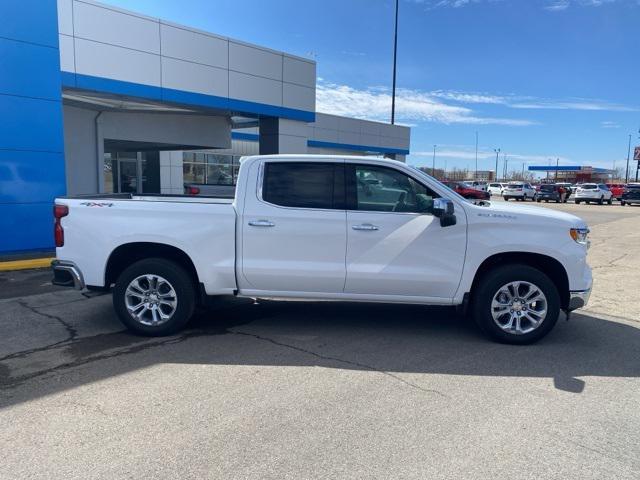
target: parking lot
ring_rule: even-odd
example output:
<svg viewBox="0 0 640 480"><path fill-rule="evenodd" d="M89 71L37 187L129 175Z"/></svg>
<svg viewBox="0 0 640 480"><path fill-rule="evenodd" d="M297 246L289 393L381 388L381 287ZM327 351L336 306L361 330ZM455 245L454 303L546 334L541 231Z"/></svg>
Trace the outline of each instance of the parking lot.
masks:
<svg viewBox="0 0 640 480"><path fill-rule="evenodd" d="M490 343L470 321L457 315L453 309L415 306L286 302L229 302L212 311L199 314L189 329L178 336L150 339L126 333L112 311L110 295L89 296L48 285L48 271L0 273L0 440L4 446L0 478L293 478L525 478L636 479L640 477L640 322L636 298L640 287L640 206L542 204L584 217L592 231L589 261L594 270L594 290L588 307L559 322L554 331L535 346L517 347Z"/></svg>

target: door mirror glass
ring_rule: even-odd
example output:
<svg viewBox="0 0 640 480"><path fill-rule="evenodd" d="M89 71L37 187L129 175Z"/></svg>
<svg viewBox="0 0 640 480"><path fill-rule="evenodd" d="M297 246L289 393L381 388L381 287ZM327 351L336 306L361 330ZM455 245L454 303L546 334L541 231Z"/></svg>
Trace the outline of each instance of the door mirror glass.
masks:
<svg viewBox="0 0 640 480"><path fill-rule="evenodd" d="M453 202L451 200L443 198L438 198L433 201L433 214L440 219L441 226L445 227L455 225L456 223L455 210Z"/></svg>

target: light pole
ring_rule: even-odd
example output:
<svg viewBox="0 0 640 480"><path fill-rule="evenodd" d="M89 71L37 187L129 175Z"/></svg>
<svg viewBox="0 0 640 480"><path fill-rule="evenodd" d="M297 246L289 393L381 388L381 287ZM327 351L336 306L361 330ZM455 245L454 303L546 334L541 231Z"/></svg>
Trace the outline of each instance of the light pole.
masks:
<svg viewBox="0 0 640 480"><path fill-rule="evenodd" d="M476 131L475 134L476 138L475 149L475 174L474 179L477 180L478 178L478 131Z"/></svg>
<svg viewBox="0 0 640 480"><path fill-rule="evenodd" d="M628 184L629 180L629 165L630 157L631 139L632 135L630 133L629 135L628 148L628 152L626 164L626 169L625 184Z"/></svg>
<svg viewBox="0 0 640 480"><path fill-rule="evenodd" d="M436 150L436 146L434 143L433 150L433 156L432 171L432 175L435 179L435 168Z"/></svg>
<svg viewBox="0 0 640 480"><path fill-rule="evenodd" d="M508 158L506 154L507 153L503 154L503 178L506 179L508 178Z"/></svg>
<svg viewBox="0 0 640 480"><path fill-rule="evenodd" d="M496 148L498 149L494 149L494 152L496 153L496 157L495 174L495 180L498 181L498 166L499 154L501 150L500 148Z"/></svg>
<svg viewBox="0 0 640 480"><path fill-rule="evenodd" d="M399 0L396 0L395 5L395 17L394 40L393 63L393 69L392 92L392 105L391 120L391 124L395 124L395 107L396 85L396 69L397 47L398 19Z"/></svg>
<svg viewBox="0 0 640 480"><path fill-rule="evenodd" d="M523 182L525 180L524 176L525 172L525 162L523 162L522 167L522 172L521 177Z"/></svg>
<svg viewBox="0 0 640 480"><path fill-rule="evenodd" d="M559 159L558 157L556 161L555 177L555 181L557 184L558 178L558 171L559 163Z"/></svg>

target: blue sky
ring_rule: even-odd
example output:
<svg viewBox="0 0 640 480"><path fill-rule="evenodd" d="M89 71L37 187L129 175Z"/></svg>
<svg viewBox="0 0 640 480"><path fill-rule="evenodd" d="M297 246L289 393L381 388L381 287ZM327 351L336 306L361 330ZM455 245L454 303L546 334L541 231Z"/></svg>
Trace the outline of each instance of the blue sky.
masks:
<svg viewBox="0 0 640 480"><path fill-rule="evenodd" d="M547 164L549 159L560 158L560 164L579 164L608 167L621 166L626 159L628 135L633 134L632 144L640 144L640 0L400 0L397 122L412 125L411 164L430 164L434 144L438 145L436 162L443 165L474 168L475 132L479 131L480 169L495 169L494 148L500 147L516 170L523 164ZM390 94L394 0L153 0L103 0L111 4L314 59L318 65L318 111L388 121L390 114Z"/></svg>

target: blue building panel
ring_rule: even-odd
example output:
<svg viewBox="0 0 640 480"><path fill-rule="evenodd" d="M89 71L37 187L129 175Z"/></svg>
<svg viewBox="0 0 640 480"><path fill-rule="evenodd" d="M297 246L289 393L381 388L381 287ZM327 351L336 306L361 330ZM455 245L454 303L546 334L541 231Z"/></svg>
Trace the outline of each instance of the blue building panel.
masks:
<svg viewBox="0 0 640 480"><path fill-rule="evenodd" d="M3 234L0 245L0 254L9 255L13 254L52 249L54 248L53 229L53 203L45 203L9 204L0 204L0 230Z"/></svg>
<svg viewBox="0 0 640 480"><path fill-rule="evenodd" d="M43 45L58 50L57 0L0 0L0 37Z"/></svg>
<svg viewBox="0 0 640 480"><path fill-rule="evenodd" d="M60 84L59 75L43 75L42 71L59 71L59 51L53 48L1 38L0 39L0 94L7 94L39 98L60 101Z"/></svg>
<svg viewBox="0 0 640 480"><path fill-rule="evenodd" d="M0 95L0 150L26 150L39 151L62 152L64 145L63 138L62 109L61 102L6 95Z"/></svg>
<svg viewBox="0 0 640 480"><path fill-rule="evenodd" d="M0 255L53 248L51 207L55 197L66 192L61 92L57 22L57 0L1 0L0 5L0 107L0 230Z"/></svg>
<svg viewBox="0 0 640 480"><path fill-rule="evenodd" d="M26 203L51 202L53 198L65 194L64 154L60 153L8 150L0 150L0 204L15 203Z"/></svg>

